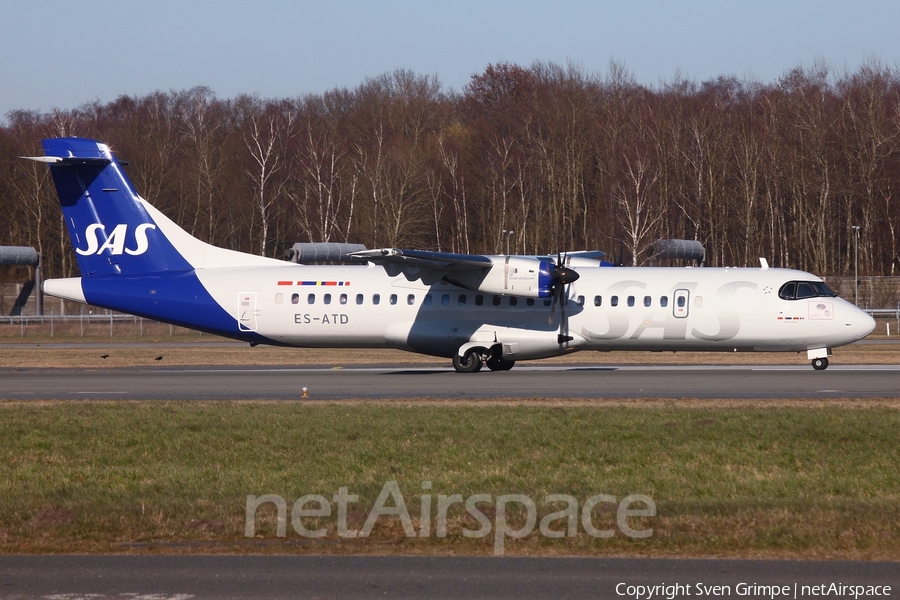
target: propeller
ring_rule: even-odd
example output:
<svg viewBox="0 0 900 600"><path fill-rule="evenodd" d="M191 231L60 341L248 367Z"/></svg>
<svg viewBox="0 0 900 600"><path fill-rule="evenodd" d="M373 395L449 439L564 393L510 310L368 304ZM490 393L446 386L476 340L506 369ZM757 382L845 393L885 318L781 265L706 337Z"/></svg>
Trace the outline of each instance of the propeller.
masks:
<svg viewBox="0 0 900 600"><path fill-rule="evenodd" d="M558 336L558 343L562 344L572 340L574 337L567 335L567 328L566 309L567 299L563 297L565 293L565 286L579 279L579 274L572 269L565 266L565 262L562 257L558 252L558 257L557 262L551 273L551 280L550 293L553 299L551 310L551 314L548 320L548 324L551 324L557 305L560 307L560 330Z"/></svg>

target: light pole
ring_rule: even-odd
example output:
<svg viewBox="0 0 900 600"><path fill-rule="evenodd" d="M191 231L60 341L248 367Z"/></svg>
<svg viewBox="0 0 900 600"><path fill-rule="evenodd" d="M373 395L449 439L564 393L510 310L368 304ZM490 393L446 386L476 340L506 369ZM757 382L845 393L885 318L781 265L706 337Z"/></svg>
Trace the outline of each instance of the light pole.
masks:
<svg viewBox="0 0 900 600"><path fill-rule="evenodd" d="M858 289L859 285L858 274L858 248L859 234L861 227L856 225L852 226L854 232L854 274L855 304L858 308Z"/></svg>
<svg viewBox="0 0 900 600"><path fill-rule="evenodd" d="M510 237L516 232L513 230L502 230L502 234L506 236L506 254L509 255L510 253Z"/></svg>

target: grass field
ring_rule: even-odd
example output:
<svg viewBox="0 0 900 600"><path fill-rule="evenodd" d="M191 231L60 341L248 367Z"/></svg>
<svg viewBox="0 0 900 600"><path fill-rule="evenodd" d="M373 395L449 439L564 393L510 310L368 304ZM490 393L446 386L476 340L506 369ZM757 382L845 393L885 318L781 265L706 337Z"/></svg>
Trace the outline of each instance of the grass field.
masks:
<svg viewBox="0 0 900 600"><path fill-rule="evenodd" d="M546 495L566 494L576 501L573 536L548 537L536 526L523 539L504 539L505 554L784 557L900 560L900 400L775 400L771 401L659 400L538 400L467 403L434 401L309 403L299 402L0 402L0 553L43 552L212 552L478 554L494 553L501 518L513 529L527 526L527 512L521 504L497 505L498 496L521 493L535 501L538 521L567 507L564 501L545 502ZM123 339L57 346L58 338L7 343L0 347L0 366L17 368L221 364L336 364L446 361L394 351L320 351L212 344L179 345L162 336L141 346L119 346ZM427 535L409 538L399 517L380 516L368 537L349 539L338 536L336 515L301 518L303 527L325 530L322 538L303 537L292 528L291 504L305 494L318 494L330 501L342 486L360 498L349 506L347 527L360 529L386 483L396 480L417 533L428 523ZM806 357L791 354L579 353L556 361L576 362L739 363L807 364ZM589 535L580 512L586 500L600 493L620 500L635 493L653 499L657 514L625 520L632 529L653 531L646 539L623 535L613 501L600 502L589 515L590 526L613 532L607 539ZM836 351L833 363L900 363L900 345L853 345ZM277 494L287 502L287 535L278 538L274 504L259 507L254 537L245 537L247 495ZM459 503L446 508L446 537L437 537L440 495L466 498L485 493L491 500L477 507L492 528L485 537L466 537L485 524ZM556 518L548 529L568 535L566 518ZM423 518L422 498L431 502Z"/></svg>

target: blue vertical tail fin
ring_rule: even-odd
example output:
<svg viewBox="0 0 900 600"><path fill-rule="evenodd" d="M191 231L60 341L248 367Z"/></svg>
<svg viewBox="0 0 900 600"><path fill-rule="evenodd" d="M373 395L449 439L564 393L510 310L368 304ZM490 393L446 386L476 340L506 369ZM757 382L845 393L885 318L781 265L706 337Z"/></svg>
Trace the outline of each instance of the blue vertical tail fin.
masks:
<svg viewBox="0 0 900 600"><path fill-rule="evenodd" d="M70 234L82 275L86 277L107 275L152 273L156 272L189 270L193 267L160 229L159 225L148 211L148 206L141 200L119 162L106 145L92 140L76 138L57 138L42 141L46 156L36 159L48 163L57 189L65 221Z"/></svg>
<svg viewBox="0 0 900 600"><path fill-rule="evenodd" d="M256 332L242 330L234 315L238 308L234 304L240 282L240 267L290 267L290 263L216 247L194 238L139 195L108 146L93 140L76 138L44 139L45 156L27 158L49 164L59 197L64 219L69 232L82 277L44 280L43 288L46 293L63 298L254 342L264 341ZM204 281L218 282L216 286L207 287Z"/></svg>

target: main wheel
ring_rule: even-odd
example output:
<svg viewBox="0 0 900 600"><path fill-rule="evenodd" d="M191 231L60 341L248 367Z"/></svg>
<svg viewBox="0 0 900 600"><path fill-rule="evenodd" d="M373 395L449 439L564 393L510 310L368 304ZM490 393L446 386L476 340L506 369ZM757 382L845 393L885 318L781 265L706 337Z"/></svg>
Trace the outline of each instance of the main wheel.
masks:
<svg viewBox="0 0 900 600"><path fill-rule="evenodd" d="M457 353L453 357L453 365L456 372L463 373L473 373L478 372L481 368L483 363L479 349L469 349L462 358Z"/></svg>
<svg viewBox="0 0 900 600"><path fill-rule="evenodd" d="M825 370L828 366L829 363L827 358L817 358L812 361L812 365L815 370Z"/></svg>
<svg viewBox="0 0 900 600"><path fill-rule="evenodd" d="M492 357L486 361L488 368L492 371L507 371L511 369L514 365L516 361L500 358L501 357L496 358Z"/></svg>

